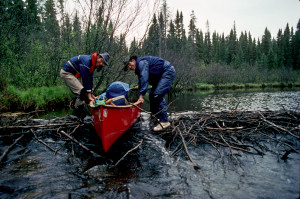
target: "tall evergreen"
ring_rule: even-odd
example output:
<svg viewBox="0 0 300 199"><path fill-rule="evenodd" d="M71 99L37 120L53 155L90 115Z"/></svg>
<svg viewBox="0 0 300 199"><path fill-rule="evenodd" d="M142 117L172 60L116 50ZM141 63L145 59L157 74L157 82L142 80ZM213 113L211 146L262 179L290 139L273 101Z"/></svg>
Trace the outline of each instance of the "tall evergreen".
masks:
<svg viewBox="0 0 300 199"><path fill-rule="evenodd" d="M170 22L168 34L167 39L167 48L171 50L176 51L176 44L177 40L175 31L175 27L173 21L171 20Z"/></svg>
<svg viewBox="0 0 300 199"><path fill-rule="evenodd" d="M212 61L215 63L217 63L220 58L219 57L219 37L216 31L214 31L212 37Z"/></svg>
<svg viewBox="0 0 300 199"><path fill-rule="evenodd" d="M28 23L32 25L33 27L31 28L36 28L35 25L38 25L40 23L40 19L38 11L38 5L39 7L37 0L26 0L27 8L27 19Z"/></svg>
<svg viewBox="0 0 300 199"><path fill-rule="evenodd" d="M175 27L175 35L177 40L176 45L176 47L177 51L181 51L183 47L186 44L184 43L186 40L186 35L183 22L183 16L182 12L177 11L175 21L174 19Z"/></svg>
<svg viewBox="0 0 300 199"><path fill-rule="evenodd" d="M277 55L278 63L278 67L283 68L285 65L284 49L284 39L282 31L282 29L279 29L278 33L277 34L277 42L278 50Z"/></svg>
<svg viewBox="0 0 300 199"><path fill-rule="evenodd" d="M167 37L169 17L169 13L168 9L167 2L166 0L163 0L159 22L160 26L160 40L162 48L161 52L159 53L161 54L165 54L167 47ZM159 55L161 56L163 55Z"/></svg>
<svg viewBox="0 0 300 199"><path fill-rule="evenodd" d="M292 60L293 68L297 70L298 69L300 69L300 17L297 24L297 29L295 33L292 38L292 46L291 44L292 52L291 50L292 56Z"/></svg>
<svg viewBox="0 0 300 199"><path fill-rule="evenodd" d="M234 62L236 67L240 67L242 64L246 62L247 58L248 54L249 56L248 47L248 42L247 33L243 34L245 33L241 32L238 43L238 46L236 58Z"/></svg>
<svg viewBox="0 0 300 199"><path fill-rule="evenodd" d="M159 26L157 20L156 15L154 14L152 22L152 25L150 26L147 38L145 39L143 47L145 51L145 54L149 54L153 55L158 56L159 52L159 36L160 38L159 31Z"/></svg>
<svg viewBox="0 0 300 199"><path fill-rule="evenodd" d="M197 20L193 9L192 12L190 16L191 17L190 22L188 28L189 26L189 33L188 31L189 39L190 37L193 44L194 44L196 40L196 34L197 30L196 25Z"/></svg>
<svg viewBox="0 0 300 199"><path fill-rule="evenodd" d="M178 10L177 9L176 16L174 23L175 21L175 34L177 39L180 40L182 36L182 27L181 27L182 25L180 15Z"/></svg>
<svg viewBox="0 0 300 199"><path fill-rule="evenodd" d="M211 39L209 26L209 22L207 19L206 26L207 30L205 34L204 41L204 62L207 64L211 63L212 55L212 48Z"/></svg>
<svg viewBox="0 0 300 199"><path fill-rule="evenodd" d="M292 57L291 46L291 31L289 27L289 24L287 24L283 34L283 50L284 62L284 66L288 68L290 68L292 65L292 59L291 55Z"/></svg>
<svg viewBox="0 0 300 199"><path fill-rule="evenodd" d="M219 58L218 62L221 63L226 63L226 42L225 37L223 32L219 42Z"/></svg>
<svg viewBox="0 0 300 199"><path fill-rule="evenodd" d="M268 67L270 69L277 69L278 67L278 58L277 56L278 52L278 48L276 44L276 40L274 39L273 38L271 46L273 47L271 48L270 49L268 53L268 62L269 60Z"/></svg>
<svg viewBox="0 0 300 199"><path fill-rule="evenodd" d="M203 61L204 61L204 47L205 49L204 43L204 39L203 32L200 30L201 31L197 30L196 35L196 60Z"/></svg>
<svg viewBox="0 0 300 199"><path fill-rule="evenodd" d="M270 49L271 49L271 35L270 31L266 28L265 29L263 37L262 35L261 46L261 52L265 54L266 55L268 54Z"/></svg>
<svg viewBox="0 0 300 199"><path fill-rule="evenodd" d="M185 46L187 40L186 31L184 27L183 19L183 15L181 11L180 13L180 22L181 26L180 24L182 34L181 37L181 41L180 39L181 43L182 48ZM182 50L180 51L184 51L184 49L180 49Z"/></svg>
<svg viewBox="0 0 300 199"><path fill-rule="evenodd" d="M160 31L158 32L159 36L159 51L158 56L161 57L162 57L162 53L164 52L166 39L165 35L166 31L165 22L164 16L162 12L161 11L158 19L159 23L158 30Z"/></svg>
<svg viewBox="0 0 300 199"><path fill-rule="evenodd" d="M71 49L70 49L72 54L80 54L82 50L83 46L82 45L82 34L81 23L78 16L78 12L76 10L72 25L72 29L71 44Z"/></svg>
<svg viewBox="0 0 300 199"><path fill-rule="evenodd" d="M194 58L196 54L196 44L195 46L196 40L197 29L196 26L196 18L194 12L195 11L192 11L191 16L190 22L188 27L189 27L188 37L187 44L186 42L188 52L187 53L188 56L192 56L192 58Z"/></svg>
<svg viewBox="0 0 300 199"><path fill-rule="evenodd" d="M55 6L54 0L47 0L45 3L44 11L45 13L43 17L43 22L45 34L45 36L49 38L53 41L54 41L60 37L60 28L59 23L57 19L57 12Z"/></svg>
<svg viewBox="0 0 300 199"><path fill-rule="evenodd" d="M49 66L46 71L47 77L45 77L46 79L46 85L49 86L55 84L57 78L59 74L59 68L61 68L60 63L61 65L61 60L66 59L62 57L61 56L60 47L61 43L60 38L60 28L59 23L57 19L57 13L55 5L54 0L47 0L45 3L44 9L43 24L44 30L43 37L43 41L47 43L46 44L45 53L47 53L49 57Z"/></svg>
<svg viewBox="0 0 300 199"><path fill-rule="evenodd" d="M235 61L235 60L237 53L237 36L235 22L234 23L233 29L231 29L227 42L227 49L226 53L227 64L229 64Z"/></svg>

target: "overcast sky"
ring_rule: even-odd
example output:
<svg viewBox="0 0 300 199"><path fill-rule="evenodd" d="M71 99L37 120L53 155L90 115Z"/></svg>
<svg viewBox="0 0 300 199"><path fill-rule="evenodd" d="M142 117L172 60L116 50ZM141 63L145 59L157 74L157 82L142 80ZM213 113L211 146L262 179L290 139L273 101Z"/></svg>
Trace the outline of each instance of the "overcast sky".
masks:
<svg viewBox="0 0 300 199"><path fill-rule="evenodd" d="M174 19L176 15L176 10L183 11L184 23L187 33L188 31L188 26L192 10L194 10L197 20L197 28L201 29L204 32L206 32L206 22L208 19L210 26L210 32L224 33L226 37L229 33L235 21L238 37L243 30L251 33L252 37L259 38L263 35L266 26L271 33L272 37L276 37L279 29L284 29L287 23L296 30L297 23L300 17L300 0L167 0L168 8L172 15L172 19Z"/></svg>

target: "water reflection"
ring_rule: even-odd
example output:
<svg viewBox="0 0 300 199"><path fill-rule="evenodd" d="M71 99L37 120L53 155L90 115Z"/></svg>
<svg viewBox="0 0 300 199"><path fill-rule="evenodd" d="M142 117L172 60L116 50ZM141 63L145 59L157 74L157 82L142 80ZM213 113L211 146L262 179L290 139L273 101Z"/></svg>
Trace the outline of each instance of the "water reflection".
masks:
<svg viewBox="0 0 300 199"><path fill-rule="evenodd" d="M263 91L257 92L235 91L231 91L230 93L222 91L218 91L210 93L198 91L199 92L188 93L171 98L169 98L169 102L176 100L170 105L169 110L176 112L189 110L198 111L228 111L233 110L237 105L238 110L245 111L249 111L278 110L283 109L290 110L299 111L300 105L300 91Z"/></svg>

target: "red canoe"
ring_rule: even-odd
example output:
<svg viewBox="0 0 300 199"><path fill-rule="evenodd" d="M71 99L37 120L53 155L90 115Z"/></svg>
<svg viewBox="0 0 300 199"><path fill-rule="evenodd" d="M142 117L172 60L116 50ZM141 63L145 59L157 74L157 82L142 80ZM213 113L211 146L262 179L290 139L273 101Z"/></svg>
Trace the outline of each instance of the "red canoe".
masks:
<svg viewBox="0 0 300 199"><path fill-rule="evenodd" d="M141 103L137 102L133 105L114 106L110 105L101 105L96 107L92 107L92 114L94 118L93 123L94 123L94 127L98 135L102 141L102 144L105 152L107 152L114 142L130 128L138 118L140 115L141 110L138 108L141 108Z"/></svg>

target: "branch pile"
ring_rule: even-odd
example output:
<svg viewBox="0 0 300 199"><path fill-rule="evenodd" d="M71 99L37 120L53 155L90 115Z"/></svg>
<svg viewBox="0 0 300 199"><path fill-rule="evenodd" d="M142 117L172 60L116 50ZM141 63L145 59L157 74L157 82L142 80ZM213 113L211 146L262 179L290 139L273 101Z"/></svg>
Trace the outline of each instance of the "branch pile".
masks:
<svg viewBox="0 0 300 199"><path fill-rule="evenodd" d="M52 151L54 155L58 153L64 146L65 148L67 144L74 143L80 148L91 153L95 157L100 157L97 153L85 146L87 139L92 135L88 133L93 127L91 121L81 121L75 116L69 115L64 117L59 117L52 119L48 120L42 119L22 118L16 117L1 118L1 122L0 131L2 132L0 137L2 142L6 145L10 145L2 154L0 162L4 161L5 157L16 143L20 142L21 138L29 140L33 138L34 139ZM83 144L76 139L83 140ZM72 153L74 154L73 148L72 146ZM80 132L86 132L83 134Z"/></svg>
<svg viewBox="0 0 300 199"><path fill-rule="evenodd" d="M199 167L192 158L188 151L192 147L199 147L207 144L212 146L217 152L223 161L224 151L231 157L238 161L236 157L238 152L252 154L263 155L267 152L271 152L280 155L281 159L286 160L290 153L300 153L299 137L300 135L300 112L286 111L283 110L279 111L251 112L215 112L211 113L205 112L187 115L181 115L172 121L172 128L161 133L162 137L167 140L167 146L174 156L184 149L188 158L193 164L195 169L199 169ZM8 146L2 153L0 162L4 160L6 156L16 143L27 138L34 139L44 145L55 154L59 153L62 147L71 143L72 147L72 154L74 154L73 143L82 151L87 151L95 157L99 157L98 153L94 152L99 146L95 146L91 149L88 139L94 140L90 136L94 134L89 131L94 131L92 121L80 122L76 116L66 116L49 120L26 118L13 118L7 119L1 118L0 128L1 134L0 136L3 146Z"/></svg>
<svg viewBox="0 0 300 199"><path fill-rule="evenodd" d="M223 156L220 149L227 150L229 151L229 155L235 159L234 152L239 151L239 152L263 155L268 151L275 153L281 156L281 159L285 160L291 152L299 153L300 119L300 112L286 111L282 110L280 111L250 112L225 112L203 113L198 113L186 116L182 115L173 121L171 130L164 132L161 134L167 141L167 146L172 152L172 156L184 149L196 169L198 167L190 157L186 145L197 147L201 146L203 144L210 144L218 153L223 160Z"/></svg>

